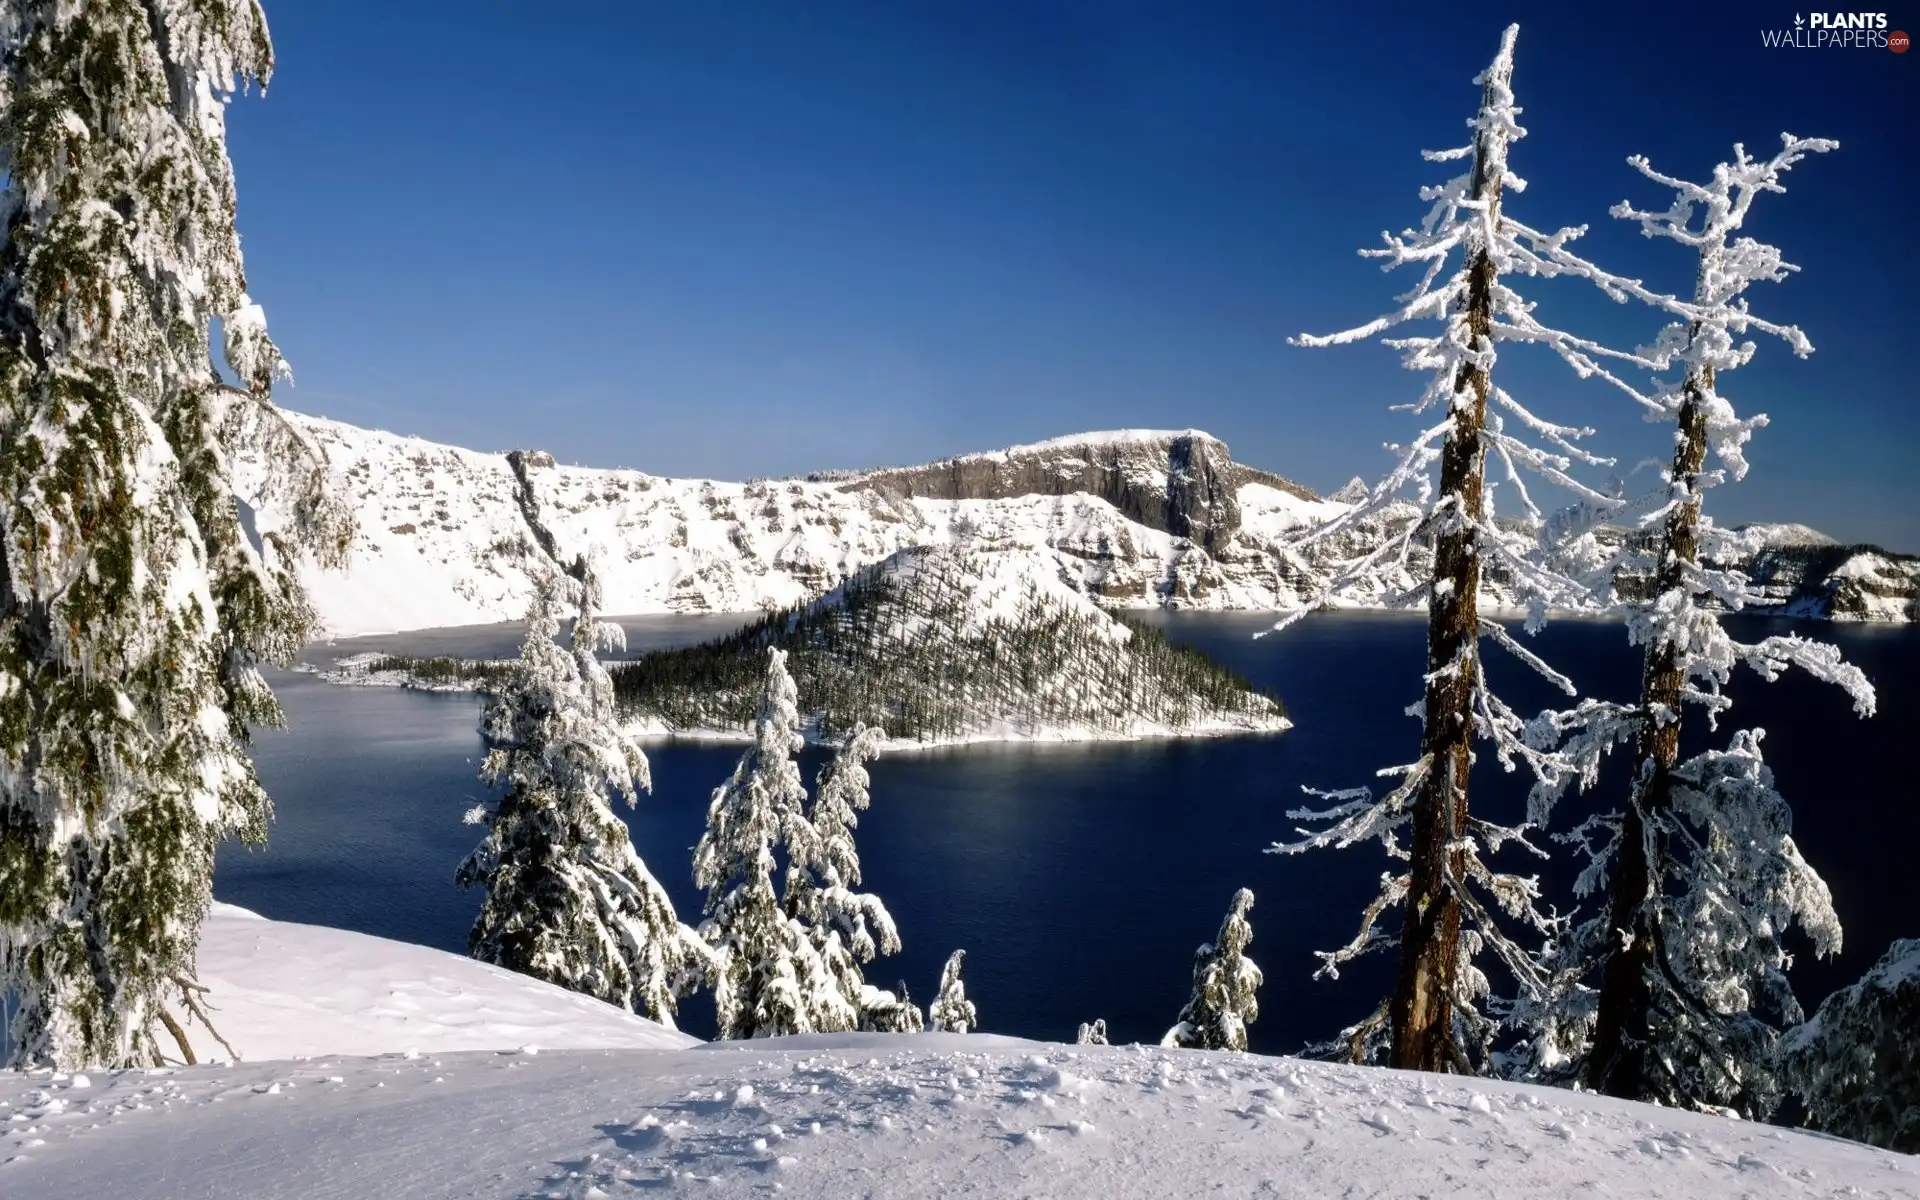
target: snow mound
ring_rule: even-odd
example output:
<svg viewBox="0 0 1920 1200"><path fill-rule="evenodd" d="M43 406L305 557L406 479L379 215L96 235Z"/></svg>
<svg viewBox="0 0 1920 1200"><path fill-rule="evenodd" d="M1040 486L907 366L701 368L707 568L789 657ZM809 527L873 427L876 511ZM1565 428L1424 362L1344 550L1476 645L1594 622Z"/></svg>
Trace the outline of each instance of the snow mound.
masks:
<svg viewBox="0 0 1920 1200"><path fill-rule="evenodd" d="M1563 1091L1226 1053L1016 1044L975 1034L785 1038L678 1050L607 1050L263 1064L109 1076L0 1078L0 1187L9 1195L209 1196L635 1196L685 1186L702 1195L1112 1197L1423 1195L1518 1197L1920 1196L1920 1161L1832 1139Z"/></svg>
<svg viewBox="0 0 1920 1200"><path fill-rule="evenodd" d="M216 904L203 926L199 965L218 1032L246 1062L329 1055L435 1054L469 1050L511 1050L532 1044L547 1049L632 1049L685 1047L698 1041L636 1015L522 975L437 950L336 929L269 920L234 905ZM189 1028L198 1058L209 1059L224 1054L202 1026Z"/></svg>

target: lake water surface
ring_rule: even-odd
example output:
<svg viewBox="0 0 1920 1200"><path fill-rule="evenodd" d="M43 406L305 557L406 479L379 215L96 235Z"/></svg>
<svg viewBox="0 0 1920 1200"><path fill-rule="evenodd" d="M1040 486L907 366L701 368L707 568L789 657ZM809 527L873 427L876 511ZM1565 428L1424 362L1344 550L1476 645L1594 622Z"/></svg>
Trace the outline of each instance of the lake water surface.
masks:
<svg viewBox="0 0 1920 1200"><path fill-rule="evenodd" d="M1283 1053L1328 1036L1373 1007L1392 968L1384 958L1315 983L1312 951L1344 943L1387 861L1376 846L1290 858L1261 853L1292 830L1284 811L1303 803L1302 788L1364 785L1373 771L1414 757L1419 729L1403 710L1418 697L1425 628L1416 617L1328 613L1256 642L1266 618L1242 614L1157 616L1171 637L1206 649L1285 699L1297 728L1273 737L1108 744L980 746L889 755L872 766L874 804L857 833L868 887L883 897L899 924L905 952L867 969L878 985L904 978L923 1004L950 949L967 948L967 986L989 1031L1070 1040L1079 1022L1104 1016L1116 1041L1158 1040L1188 995L1192 948L1213 935L1235 888L1255 890L1253 956L1267 973L1252 1048ZM278 811L267 849L225 848L220 855L215 894L275 918L327 924L461 952L480 897L452 886L454 868L477 839L460 815L479 800L477 697L327 685L308 673L274 676L292 728L259 734L256 759ZM1840 644L1880 688L1880 715L1862 722L1836 690L1794 675L1769 685L1745 676L1735 686L1737 724L1768 729L1764 751L1796 813L1798 842L1831 886L1848 937L1838 960L1801 959L1792 976L1808 1007L1870 966L1894 937L1920 936L1920 894L1904 875L1920 845L1920 810L1906 756L1920 724L1920 629L1739 620L1740 637L1791 630ZM700 914L689 866L711 791L731 772L739 747L685 742L648 745L655 788L628 817L637 847L690 923ZM1533 645L1590 693L1626 699L1637 684L1638 660L1617 623L1556 621ZM518 630L496 626L359 639L311 650L315 661L375 648L421 654L512 655ZM734 617L626 618L633 651L700 640L738 625ZM1513 816L1525 788L1489 764L1476 773L1476 811ZM1552 702L1545 688L1498 663L1491 668L1523 713ZM681 1024L696 1034L711 1034L711 1006L690 1004ZM1598 799L1617 804L1618 772ZM810 785L821 755L810 751L803 766Z"/></svg>

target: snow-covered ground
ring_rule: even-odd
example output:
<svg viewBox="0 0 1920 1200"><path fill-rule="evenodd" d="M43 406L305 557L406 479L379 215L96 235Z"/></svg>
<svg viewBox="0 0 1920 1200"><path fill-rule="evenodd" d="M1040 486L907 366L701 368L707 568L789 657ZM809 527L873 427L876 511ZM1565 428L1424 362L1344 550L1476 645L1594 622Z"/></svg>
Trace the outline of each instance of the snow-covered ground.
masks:
<svg viewBox="0 0 1920 1200"><path fill-rule="evenodd" d="M697 1040L597 1001L519 974L433 949L331 928L268 920L236 906L217 903L203 926L200 964L218 1030L244 1062L324 1055L371 1055L509 1049L523 1046L624 1049L674 1048L695 1044ZM191 1027L197 1056L207 1060L222 1053L203 1028Z"/></svg>
<svg viewBox="0 0 1920 1200"><path fill-rule="evenodd" d="M984 1035L836 1035L702 1046L604 1006L438 952L332 930L270 922L224 907L210 919L201 960L228 1035L277 1060L126 1073L0 1075L0 1196L637 1196L668 1185L713 1195L1083 1197L1300 1196L1920 1197L1920 1160L1829 1138L1555 1090L1234 1054L1030 1043Z"/></svg>

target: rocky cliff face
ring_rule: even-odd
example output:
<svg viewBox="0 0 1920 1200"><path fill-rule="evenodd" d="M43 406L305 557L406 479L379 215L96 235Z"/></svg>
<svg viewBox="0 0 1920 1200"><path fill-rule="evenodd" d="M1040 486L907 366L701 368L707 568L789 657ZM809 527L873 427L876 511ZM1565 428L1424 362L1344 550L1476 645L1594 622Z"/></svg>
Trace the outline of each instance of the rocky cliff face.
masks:
<svg viewBox="0 0 1920 1200"><path fill-rule="evenodd" d="M1233 463L1227 444L1205 433L1191 430L1182 432L1131 431L1087 434L995 452L962 456L927 465L874 472L842 485L846 491L876 490L907 498L948 501L987 501L1083 495L1098 497L1133 523L1191 541L1216 554L1230 545L1241 528L1240 487L1255 481L1308 502L1317 499L1311 492L1280 478Z"/></svg>
<svg viewBox="0 0 1920 1200"><path fill-rule="evenodd" d="M1278 544L1350 507L1232 461L1224 442L1195 431L1090 434L917 467L813 478L731 483L555 465L545 453L487 454L296 416L329 454L338 492L353 509L359 525L347 572L311 572L305 578L324 619L336 636L520 619L529 599L523 560L529 545L517 469L538 495L544 525L560 546L593 554L609 611L623 614L770 611L807 602L902 549L924 546L960 546L1028 555L1074 589L1109 606L1269 611L1296 608L1321 590L1334 563L1352 557L1406 516L1392 512L1335 542L1293 551ZM1768 528L1749 569L1779 612L1841 619L1920 620L1920 561L1868 548L1836 546L1811 531L1782 526ZM1506 602L1497 578L1483 590L1489 605ZM240 461L242 478L261 464Z"/></svg>

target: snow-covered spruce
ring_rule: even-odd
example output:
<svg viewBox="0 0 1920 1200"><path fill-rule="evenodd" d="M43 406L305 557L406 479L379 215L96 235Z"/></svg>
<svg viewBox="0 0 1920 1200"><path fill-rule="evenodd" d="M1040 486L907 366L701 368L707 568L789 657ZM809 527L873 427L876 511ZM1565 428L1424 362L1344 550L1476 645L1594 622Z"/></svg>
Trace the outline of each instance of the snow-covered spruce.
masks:
<svg viewBox="0 0 1920 1200"><path fill-rule="evenodd" d="M956 949L942 967L937 997L927 1012L931 1031L964 1034L978 1027L978 1016L975 1004L967 998L965 986L961 974L966 953L965 949Z"/></svg>
<svg viewBox="0 0 1920 1200"><path fill-rule="evenodd" d="M1090 1023L1083 1023L1079 1026L1076 1036L1076 1044L1085 1045L1108 1045L1109 1041L1107 1026L1104 1019L1097 1019Z"/></svg>
<svg viewBox="0 0 1920 1200"><path fill-rule="evenodd" d="M1426 154L1430 162L1470 160L1469 171L1422 193L1432 206L1422 224L1363 254L1421 271L1395 311L1342 334L1294 339L1309 348L1355 342L1419 319L1440 322L1436 334L1383 339L1429 381L1409 412L1442 414L1398 452L1394 469L1348 512L1294 540L1295 551L1352 537L1354 556L1339 567L1316 603L1357 595L1397 605L1425 604L1429 626L1420 756L1379 773L1396 781L1381 796L1365 788L1325 794L1332 806L1289 814L1320 826L1273 850L1288 853L1378 839L1407 868L1386 874L1351 943L1322 956L1322 975L1382 944L1400 945L1400 974L1390 1000L1347 1036L1358 1053L1385 1052L1396 1067L1476 1071L1486 1060L1495 1025L1486 1012L1487 979L1472 960L1479 949L1493 950L1526 994L1540 985L1528 951L1501 929L1500 909L1537 937L1549 928L1532 879L1495 873L1485 856L1508 842L1527 844L1524 828L1505 828L1469 814L1468 785L1476 737L1507 770L1524 764L1536 779L1529 817L1535 822L1574 777L1563 760L1530 744L1523 719L1489 688L1481 662L1482 642L1492 641L1571 696L1573 684L1481 614L1485 576L1500 571L1536 631L1549 609L1590 607L1610 582L1579 567L1596 555L1581 545L1619 502L1573 478L1574 463L1606 464L1576 444L1590 431L1553 424L1531 413L1494 381L1498 347L1512 342L1547 347L1583 376L1618 382L1606 362L1644 360L1540 323L1509 281L1520 276L1584 278L1618 300L1627 294L1614 278L1567 249L1581 229L1542 233L1515 220L1504 208L1505 195L1525 186L1508 168L1509 145L1524 135L1511 84L1517 26L1507 28L1493 64L1475 80L1484 88L1470 146ZM1527 476L1572 492L1580 501L1579 519L1549 519L1529 494ZM1519 501L1517 514L1498 520L1490 462ZM1375 930L1387 908L1402 912L1397 940ZM1368 523L1385 521L1393 534L1382 540Z"/></svg>
<svg viewBox="0 0 1920 1200"><path fill-rule="evenodd" d="M1632 1065L1634 1084L1604 1070L1592 1042L1599 995L1579 984L1590 972L1605 986L1607 969L1619 970L1633 962L1630 945L1603 956L1593 948L1606 935L1606 909L1561 942L1550 942L1543 963L1560 981L1543 1013L1523 1006L1514 1013L1515 1025L1531 1034L1523 1076L1550 1080L1587 1077L1615 1091L1638 1091L1667 1105L1728 1109L1753 1118L1770 1115L1782 1091L1777 1054L1779 1035L1804 1015L1785 976L1792 959L1784 938L1797 925L1818 954L1837 952L1842 932L1826 885L1800 854L1790 834L1791 814L1760 754L1760 731L1736 731L1725 751L1706 751L1675 766L1666 780L1658 845L1666 867L1659 895L1647 901L1656 948L1643 968L1652 978L1637 995L1625 1042L1612 1064L1615 1073ZM1594 848L1577 889L1597 892L1618 852ZM1617 815L1587 822L1574 840L1610 836L1620 823ZM1640 1038L1654 1039L1641 1062L1630 1061L1642 1052Z"/></svg>
<svg viewBox="0 0 1920 1200"><path fill-rule="evenodd" d="M864 722L895 742L934 742L1026 737L1062 739L1271 731L1287 726L1281 704L1197 651L1174 645L1155 630L1117 618L1067 584L1045 561L1019 552L969 547L923 547L900 552L827 595L703 646L659 652L612 669L624 713L646 731L728 732L749 728L758 716L761 666L770 645L788 654L805 728L823 738L835 738Z"/></svg>
<svg viewBox="0 0 1920 1200"><path fill-rule="evenodd" d="M715 1000L719 1034L724 1040L855 1029L860 1015L802 922L789 916L775 888L776 853L782 846L809 845L813 834L805 815L806 794L795 756L802 746L795 690L783 652L774 648L766 654L760 706L752 741L727 782L713 792L706 829L694 851L694 881L707 892L701 933L715 953Z"/></svg>
<svg viewBox="0 0 1920 1200"><path fill-rule="evenodd" d="M467 814L470 823L486 825L486 834L455 874L459 885L485 887L485 898L468 941L469 955L644 1014L671 1028L678 998L700 985L710 965L708 948L696 933L679 921L665 891L634 850L627 827L612 810L615 795L631 807L650 782L647 760L614 718L612 687L595 652L625 643L620 627L599 618L597 585L582 559L577 577L537 566L536 587L520 658L480 725L489 748L479 774L504 794ZM561 605L569 599L577 606L567 647L559 643Z"/></svg>
<svg viewBox="0 0 1920 1200"><path fill-rule="evenodd" d="M859 815L870 803L867 763L879 753L879 731L857 724L820 772L806 824L788 845L789 867L783 904L788 916L803 923L818 955L856 1015L856 1028L897 1033L920 1025L920 1019L902 987L900 996L865 983L860 964L900 951L900 940L893 920L878 895L855 891L863 879L854 837ZM836 1032L841 1030L817 1025L816 1032Z"/></svg>
<svg viewBox="0 0 1920 1200"><path fill-rule="evenodd" d="M860 1031L876 1033L918 1033L926 1027L924 1015L911 996L906 983L902 980L890 991L866 985L862 990L856 1006L859 1012Z"/></svg>
<svg viewBox="0 0 1920 1200"><path fill-rule="evenodd" d="M1247 1026L1258 1019L1257 990L1264 980L1261 970L1245 953L1253 937L1247 915L1255 903L1252 891L1243 887L1236 892L1215 941L1201 944L1194 955L1193 990L1176 1023L1163 1037L1161 1045L1181 1048L1244 1051L1247 1047Z"/></svg>
<svg viewBox="0 0 1920 1200"><path fill-rule="evenodd" d="M17 0L0 11L0 497L0 983L19 999L8 1054L14 1064L133 1066L191 1053L181 1021L205 1020L195 976L195 940L210 902L215 845L227 836L262 841L272 810L246 752L249 727L283 719L258 665L289 660L315 624L295 570L306 554L327 566L343 556L352 531L328 499L325 456L269 402L270 386L286 369L245 286L223 116L234 91L269 76L274 59L263 14L255 0L202 0L196 4ZM252 493L271 502L251 541L242 525L230 463L243 452L260 462ZM216 372L210 326L222 322L224 360L242 388L227 387Z"/></svg>
<svg viewBox="0 0 1920 1200"><path fill-rule="evenodd" d="M1806 1107L1808 1126L1904 1153L1920 1154L1920 939L1897 940L1862 979L1828 997L1809 1021L1791 1031L1783 1042L1784 1080Z"/></svg>
<svg viewBox="0 0 1920 1200"><path fill-rule="evenodd" d="M1794 666L1843 687L1863 717L1874 711L1873 688L1829 646L1786 635L1742 645L1723 631L1719 614L1759 600L1740 571L1716 564L1752 558L1751 539L1718 529L1703 508L1708 488L1746 475L1745 445L1766 417L1741 418L1719 390L1727 373L1751 361L1756 345L1738 339L1755 330L1777 337L1803 357L1812 348L1802 331L1755 316L1743 295L1753 282L1784 280L1792 269L1775 247L1737 236L1756 197L1784 190L1782 176L1808 154L1834 149L1834 142L1786 136L1771 159L1753 159L1741 147L1701 185L1666 176L1638 157L1628 161L1646 177L1675 192L1671 207L1649 213L1622 202L1613 215L1639 224L1645 235L1679 242L1697 256L1696 287L1689 299L1652 294L1628 280L1616 283L1674 318L1642 356L1670 374L1645 394L1625 388L1653 420L1677 426L1661 488L1634 504L1639 531L1601 569L1632 584L1616 607L1645 656L1641 694L1634 707L1591 702L1537 719L1543 736L1550 729L1584 780L1596 776L1601 758L1617 743L1633 745L1631 786L1625 810L1589 821L1570 836L1589 858L1575 891L1599 899L1599 911L1583 923L1556 930L1545 955L1550 987L1514 1014L1532 1038L1529 1071L1542 1078L1579 1078L1598 1091L1668 1104L1730 1107L1755 1118L1770 1112L1780 1092L1775 1043L1802 1015L1784 975L1791 958L1781 939L1797 923L1820 955L1838 952L1842 935L1824 883L1799 854L1790 835L1791 814L1760 757L1760 731L1736 731L1729 746L1682 761L1682 710L1697 706L1716 725L1731 704L1722 689L1742 663L1769 679Z"/></svg>

